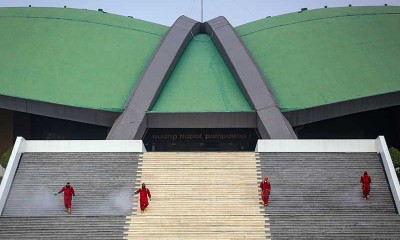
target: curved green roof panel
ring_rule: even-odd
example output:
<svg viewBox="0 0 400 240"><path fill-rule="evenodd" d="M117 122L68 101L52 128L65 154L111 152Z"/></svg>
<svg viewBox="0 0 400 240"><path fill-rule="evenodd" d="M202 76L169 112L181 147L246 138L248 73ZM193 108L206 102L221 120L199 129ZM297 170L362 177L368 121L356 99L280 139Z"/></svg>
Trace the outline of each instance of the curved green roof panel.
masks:
<svg viewBox="0 0 400 240"><path fill-rule="evenodd" d="M124 110L125 103L145 67L151 58L168 27L131 18L101 12L75 9L49 8L0 8L0 94L10 96L72 106L120 112Z"/></svg>
<svg viewBox="0 0 400 240"><path fill-rule="evenodd" d="M150 112L249 112L253 111L246 98L242 93L236 81L210 37L206 34L197 34L191 41L181 57Z"/></svg>
<svg viewBox="0 0 400 240"><path fill-rule="evenodd" d="M289 111L303 109L338 102L370 96L400 91L400 7L386 7L361 7L331 8L294 13L260 20L237 27L236 30L258 64L274 94L282 111Z"/></svg>

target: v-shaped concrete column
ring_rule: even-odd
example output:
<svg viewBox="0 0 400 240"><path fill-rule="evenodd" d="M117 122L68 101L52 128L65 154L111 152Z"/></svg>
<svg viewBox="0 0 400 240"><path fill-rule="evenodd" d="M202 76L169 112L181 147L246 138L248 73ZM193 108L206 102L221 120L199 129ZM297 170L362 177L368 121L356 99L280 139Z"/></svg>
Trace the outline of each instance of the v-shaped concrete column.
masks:
<svg viewBox="0 0 400 240"><path fill-rule="evenodd" d="M144 72L124 111L115 122L110 132L106 139L130 140L128 139L141 139L146 129L146 113L154 103L177 63L193 36L200 31L200 23L184 16L180 16L166 34Z"/></svg>
<svg viewBox="0 0 400 240"><path fill-rule="evenodd" d="M295 139L297 138L290 124L281 112L271 92L267 87L266 82L257 65L244 44L228 21L223 17L218 17L205 23L205 31L211 36L215 44L245 95L256 110L258 119L257 126L262 138L270 139Z"/></svg>
<svg viewBox="0 0 400 240"><path fill-rule="evenodd" d="M290 139L297 138L292 128L289 123L280 111L274 98L267 86L264 78L247 49L230 24L225 18L219 17L202 24L184 16L181 16L168 31L143 74L124 111L115 122L107 138L108 139L141 139L147 127L147 120L146 113L151 108L176 65L179 59L194 35L205 32L209 34L242 90L245 95L257 112L257 127L262 137L266 139Z"/></svg>

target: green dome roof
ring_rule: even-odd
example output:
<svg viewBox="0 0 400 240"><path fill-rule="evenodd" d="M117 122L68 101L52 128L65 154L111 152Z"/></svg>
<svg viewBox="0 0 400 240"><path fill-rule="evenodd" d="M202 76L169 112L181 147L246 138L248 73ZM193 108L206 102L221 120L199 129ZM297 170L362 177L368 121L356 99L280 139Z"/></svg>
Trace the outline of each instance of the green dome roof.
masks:
<svg viewBox="0 0 400 240"><path fill-rule="evenodd" d="M0 8L0 95L29 99L71 106L121 112L133 88L156 50L168 27L131 18L89 10L46 8ZM359 98L400 91L400 7L361 7L331 8L294 13L260 20L237 27L236 30L261 69L283 112L309 108ZM193 41L185 51L152 110L158 112L216 111L221 112L252 111L214 45L209 42ZM188 95L193 101L187 103Z"/></svg>
<svg viewBox="0 0 400 240"><path fill-rule="evenodd" d="M128 97L136 82L152 56L168 27L127 17L94 11L73 9L47 8L0 8L0 94L10 96L79 107L117 111L123 111Z"/></svg>
<svg viewBox="0 0 400 240"><path fill-rule="evenodd" d="M151 110L153 112L249 112L253 111L246 98L242 93L232 74L211 39L207 34L199 34L194 37L189 44L179 61Z"/></svg>
<svg viewBox="0 0 400 240"><path fill-rule="evenodd" d="M236 30L258 64L274 94L282 111L290 111L386 93L400 91L400 7L390 7L361 7L331 8L294 13L260 20L237 27Z"/></svg>

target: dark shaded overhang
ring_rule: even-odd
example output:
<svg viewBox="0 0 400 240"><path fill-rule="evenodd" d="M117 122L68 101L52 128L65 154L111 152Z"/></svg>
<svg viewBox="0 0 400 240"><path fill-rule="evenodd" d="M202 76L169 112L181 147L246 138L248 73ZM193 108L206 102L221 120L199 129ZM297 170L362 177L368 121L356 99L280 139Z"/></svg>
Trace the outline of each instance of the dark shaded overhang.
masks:
<svg viewBox="0 0 400 240"><path fill-rule="evenodd" d="M254 112L204 112L200 113L147 113L147 127L150 128L257 128L257 114Z"/></svg>
<svg viewBox="0 0 400 240"><path fill-rule="evenodd" d="M91 124L103 126L111 127L117 118L120 114L119 112L115 112L100 110L84 108L69 106L58 104L39 101L20 98L0 95L0 108L16 111L56 118Z"/></svg>
<svg viewBox="0 0 400 240"><path fill-rule="evenodd" d="M357 113L385 108L400 105L400 92L393 92L389 93L383 94L345 101L310 108L287 112L283 113L293 127L329 119L343 116Z"/></svg>

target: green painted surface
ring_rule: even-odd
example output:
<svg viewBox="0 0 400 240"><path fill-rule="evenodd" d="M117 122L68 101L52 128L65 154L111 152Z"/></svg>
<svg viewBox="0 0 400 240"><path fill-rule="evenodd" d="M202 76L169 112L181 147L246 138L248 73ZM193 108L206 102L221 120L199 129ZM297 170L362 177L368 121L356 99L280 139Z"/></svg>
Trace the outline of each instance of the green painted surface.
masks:
<svg viewBox="0 0 400 240"><path fill-rule="evenodd" d="M230 71L209 36L205 34L199 34L191 41L182 56L151 110L153 112L247 112L252 111L252 109L244 96Z"/></svg>
<svg viewBox="0 0 400 240"><path fill-rule="evenodd" d="M5 95L72 106L115 111L123 111L128 97L135 84L157 47L168 27L131 18L93 11L73 9L39 8L0 8L0 94Z"/></svg>
<svg viewBox="0 0 400 240"><path fill-rule="evenodd" d="M400 7L349 7L341 8L323 9L290 14L264 19L237 27L237 31L259 65L279 104L282 111L288 111L306 108L353 99L397 91L400 91Z"/></svg>

